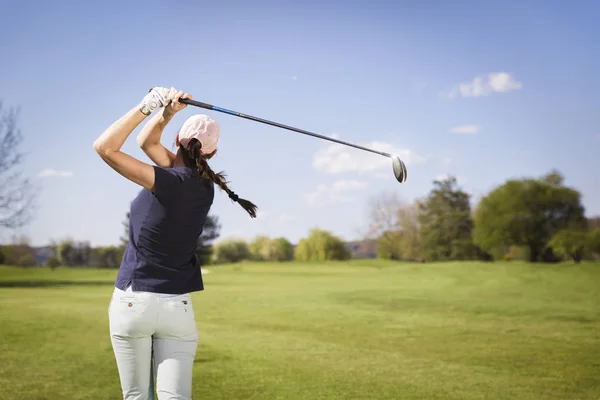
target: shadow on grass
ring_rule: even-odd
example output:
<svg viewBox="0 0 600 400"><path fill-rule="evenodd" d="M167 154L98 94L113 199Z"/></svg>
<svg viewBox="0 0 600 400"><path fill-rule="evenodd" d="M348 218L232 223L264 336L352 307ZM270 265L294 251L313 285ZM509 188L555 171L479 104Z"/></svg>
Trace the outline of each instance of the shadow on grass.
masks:
<svg viewBox="0 0 600 400"><path fill-rule="evenodd" d="M0 281L0 288L39 288L48 287L71 286L105 286L114 285L114 281L74 281L52 280L29 280L27 281Z"/></svg>

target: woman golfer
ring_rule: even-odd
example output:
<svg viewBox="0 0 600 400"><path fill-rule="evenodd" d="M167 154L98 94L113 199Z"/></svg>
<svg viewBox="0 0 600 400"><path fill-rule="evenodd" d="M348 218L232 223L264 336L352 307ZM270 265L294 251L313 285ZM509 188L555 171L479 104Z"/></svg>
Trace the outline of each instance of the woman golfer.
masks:
<svg viewBox="0 0 600 400"><path fill-rule="evenodd" d="M155 388L159 399L192 399L192 370L198 339L198 335L190 293L203 290L203 283L198 259L195 253L198 239L214 199L214 184L218 185L233 201L238 202L254 219L257 206L239 197L229 189L223 175L212 171L206 161L216 154L220 131L216 121L205 115L194 115L187 119L175 138L177 153L172 153L160 144L162 131L175 114L186 107L179 99L192 97L180 91L158 87L151 90L140 103L111 125L94 143L94 148L103 160L121 175L143 188L130 205L129 241L124 254L109 307L110 333L124 399L133 400L154 399ZM156 165L149 165L121 151L121 147L132 131L154 111L162 108L162 112L157 113L143 128L137 138L138 144Z"/></svg>

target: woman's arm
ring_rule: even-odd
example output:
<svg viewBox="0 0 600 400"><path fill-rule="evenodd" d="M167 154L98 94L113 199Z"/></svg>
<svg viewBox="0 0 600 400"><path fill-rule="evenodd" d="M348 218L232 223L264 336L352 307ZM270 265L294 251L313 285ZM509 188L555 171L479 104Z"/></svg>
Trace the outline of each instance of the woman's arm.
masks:
<svg viewBox="0 0 600 400"><path fill-rule="evenodd" d="M192 96L171 88L167 97L170 102L164 109L162 113L156 114L142 129L137 138L137 143L147 156L157 165L161 167L167 168L172 166L176 157L174 153L170 151L161 144L160 140L165 127L172 119L176 112L180 111L188 105L178 102L179 98L187 98L191 100Z"/></svg>
<svg viewBox="0 0 600 400"><path fill-rule="evenodd" d="M163 146L160 141L163 131L167 124L169 123L173 116L173 115L164 111L155 115L141 130L137 137L137 143L147 156L157 165L165 168L172 167L176 157L176 155Z"/></svg>
<svg viewBox="0 0 600 400"><path fill-rule="evenodd" d="M111 167L124 177L150 190L154 190L155 177L154 168L150 165L136 159L125 153L120 150L125 141L136 127L153 111L167 104L166 97L161 94L162 88L158 88L152 90L144 99L140 105L132 109L106 129L94 143L93 147L103 160Z"/></svg>

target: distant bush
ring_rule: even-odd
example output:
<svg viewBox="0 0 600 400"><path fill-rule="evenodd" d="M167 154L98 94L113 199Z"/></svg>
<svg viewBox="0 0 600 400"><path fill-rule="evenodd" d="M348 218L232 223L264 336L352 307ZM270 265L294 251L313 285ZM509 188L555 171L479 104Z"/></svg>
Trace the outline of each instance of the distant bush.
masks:
<svg viewBox="0 0 600 400"><path fill-rule="evenodd" d="M293 246L287 239L283 238L272 239L265 236L257 236L249 245L249 249L251 254L252 260L259 261L288 261L293 259Z"/></svg>
<svg viewBox="0 0 600 400"><path fill-rule="evenodd" d="M278 255L277 261L292 261L294 257L294 251L293 246L290 241L282 237L281 237L274 239L274 240L277 245L278 251L277 257Z"/></svg>
<svg viewBox="0 0 600 400"><path fill-rule="evenodd" d="M3 247L1 245L0 248L0 265L5 264L5 256L3 251Z"/></svg>
<svg viewBox="0 0 600 400"><path fill-rule="evenodd" d="M579 263L591 249L590 248L591 241L590 240L591 235L587 232L578 230L570 230L566 229L557 232L551 239L548 244L548 246L555 254L564 259L570 259L577 263Z"/></svg>
<svg viewBox="0 0 600 400"><path fill-rule="evenodd" d="M339 260L347 260L351 258L351 253L342 240L329 232L318 229L314 229L307 238L300 240L294 252L294 258L299 261L316 261Z"/></svg>
<svg viewBox="0 0 600 400"><path fill-rule="evenodd" d="M507 247L501 246L497 246L495 247L494 247L489 250L489 254L492 260L497 261L501 261L506 259L505 257L508 251L507 252Z"/></svg>
<svg viewBox="0 0 600 400"><path fill-rule="evenodd" d="M18 259L16 265L24 267L32 267L36 265L36 260L33 254L29 253L25 253L27 254L21 254Z"/></svg>
<svg viewBox="0 0 600 400"><path fill-rule="evenodd" d="M391 260L400 260L402 256L400 248L401 234L400 232L385 232L378 241L377 250L377 258Z"/></svg>
<svg viewBox="0 0 600 400"><path fill-rule="evenodd" d="M51 257L46 260L46 265L52 269L53 270L60 266L60 262L58 258L56 257Z"/></svg>
<svg viewBox="0 0 600 400"><path fill-rule="evenodd" d="M111 268L117 268L120 266L121 260L118 256L118 248L114 246L107 246L99 249L98 253L99 259L100 264L104 267Z"/></svg>
<svg viewBox="0 0 600 400"><path fill-rule="evenodd" d="M248 245L245 241L237 239L230 239L217 243L214 247L214 263L234 263L251 259L251 254Z"/></svg>
<svg viewBox="0 0 600 400"><path fill-rule="evenodd" d="M595 254L600 255L600 228L597 228L588 233L588 245L590 252Z"/></svg>
<svg viewBox="0 0 600 400"><path fill-rule="evenodd" d="M508 250L504 256L504 260L509 261L528 261L530 257L530 251L528 247L522 246L510 246Z"/></svg>
<svg viewBox="0 0 600 400"><path fill-rule="evenodd" d="M30 247L28 243L24 241L16 244L7 245L3 246L1 251L3 255L1 256L4 258L3 263L7 265L21 266L26 267L35 266L36 262L34 250Z"/></svg>
<svg viewBox="0 0 600 400"><path fill-rule="evenodd" d="M248 247L251 255L252 260L259 261L270 261L273 257L272 253L275 250L273 244L272 239L266 236L258 236L251 242L250 242Z"/></svg>

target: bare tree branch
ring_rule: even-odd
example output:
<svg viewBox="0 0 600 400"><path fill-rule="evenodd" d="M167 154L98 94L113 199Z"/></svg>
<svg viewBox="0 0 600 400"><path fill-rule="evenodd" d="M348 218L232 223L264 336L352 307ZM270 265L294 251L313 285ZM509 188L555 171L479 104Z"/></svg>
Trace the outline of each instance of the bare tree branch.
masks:
<svg viewBox="0 0 600 400"><path fill-rule="evenodd" d="M398 219L398 211L403 208L404 202L394 193L383 193L371 199L369 203L369 209L370 213L368 233L364 236L371 239L381 237L381 235L391 232L396 232L399 230Z"/></svg>
<svg viewBox="0 0 600 400"><path fill-rule="evenodd" d="M0 102L0 228L12 229L21 227L29 223L32 219L35 206L36 193L33 183L24 176L20 168L24 157L19 148L22 143L22 135L17 126L18 111L12 108L4 112L2 102Z"/></svg>

